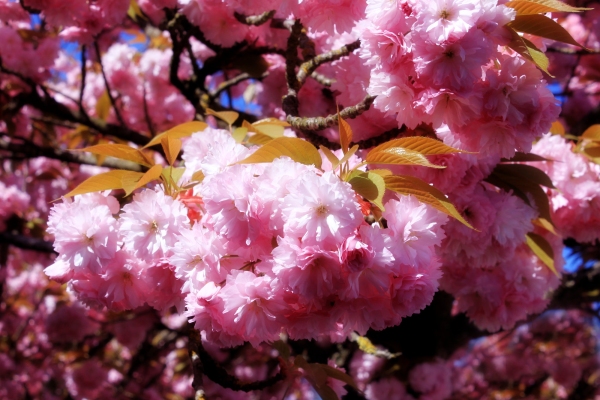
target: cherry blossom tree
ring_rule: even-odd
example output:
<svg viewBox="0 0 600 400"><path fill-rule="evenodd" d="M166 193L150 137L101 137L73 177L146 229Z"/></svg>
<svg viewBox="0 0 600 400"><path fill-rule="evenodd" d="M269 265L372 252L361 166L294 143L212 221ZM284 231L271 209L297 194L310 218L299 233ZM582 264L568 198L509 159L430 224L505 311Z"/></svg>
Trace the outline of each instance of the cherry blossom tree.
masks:
<svg viewBox="0 0 600 400"><path fill-rule="evenodd" d="M281 1L137 0L0 0L0 256L0 397L12 399L414 399L575 399L600 397L598 334L600 206L600 29L597 4L586 2L569 4L556 0L325 0Z"/></svg>

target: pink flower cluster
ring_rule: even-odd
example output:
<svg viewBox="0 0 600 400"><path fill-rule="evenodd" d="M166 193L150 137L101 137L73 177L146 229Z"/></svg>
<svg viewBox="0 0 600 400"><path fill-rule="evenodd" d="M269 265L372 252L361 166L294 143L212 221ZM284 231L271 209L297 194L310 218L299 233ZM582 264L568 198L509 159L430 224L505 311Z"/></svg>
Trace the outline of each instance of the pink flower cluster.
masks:
<svg viewBox="0 0 600 400"><path fill-rule="evenodd" d="M533 146L533 152L549 160L545 162L536 163L537 167L545 171L550 177L556 189L548 191L550 199L553 220L564 237L571 237L580 242L593 242L600 239L600 165L589 160L585 155L574 153L574 144L557 135L546 135Z"/></svg>
<svg viewBox="0 0 600 400"><path fill-rule="evenodd" d="M231 165L254 151L239 144L225 131L208 128L203 132L194 134L183 146L187 169L202 171L206 177L194 190L194 196L201 198L203 216L191 225L184 204L156 190L147 189L135 194L132 201L121 208L113 197L100 194L84 195L54 206L48 223L59 257L45 272L53 278L68 283L71 290L88 305L104 306L116 310L131 309L146 303L159 309L179 304L185 294L186 313L209 340L222 346L277 340L284 330L292 339L327 337L341 341L355 331L364 334L369 328L380 329L399 324L402 318L419 311L431 301L441 275L435 249L445 237L440 226L448 220L445 215L411 197L391 198L385 206L386 227L366 224L355 191L331 171L324 172L283 157L271 163Z"/></svg>
<svg viewBox="0 0 600 400"><path fill-rule="evenodd" d="M422 123L445 128L437 134L446 144L500 158L513 156L515 149L528 152L534 139L547 131L560 112L555 99L546 87L540 71L531 63L514 53L506 52L507 32L503 26L514 18L514 10L494 0L474 2L464 0L404 1L391 1L369 0L366 12L366 20L360 23L361 55L367 65L372 67L368 93L376 96L375 107L390 116L395 116L399 124L413 128Z"/></svg>
<svg viewBox="0 0 600 400"><path fill-rule="evenodd" d="M468 192L454 192L452 200L477 230L471 230L456 221L449 221L444 228L446 236L441 248L444 275L441 281L441 288L456 297L456 312L466 312L478 327L492 331L511 328L518 321L533 313L541 312L548 303L547 293L558 286L560 279L525 245L525 235L534 230L532 220L538 216L536 210L514 195L502 191L498 192L489 185L481 183ZM551 235L544 235L554 248L555 267L560 273L563 263L561 238Z"/></svg>

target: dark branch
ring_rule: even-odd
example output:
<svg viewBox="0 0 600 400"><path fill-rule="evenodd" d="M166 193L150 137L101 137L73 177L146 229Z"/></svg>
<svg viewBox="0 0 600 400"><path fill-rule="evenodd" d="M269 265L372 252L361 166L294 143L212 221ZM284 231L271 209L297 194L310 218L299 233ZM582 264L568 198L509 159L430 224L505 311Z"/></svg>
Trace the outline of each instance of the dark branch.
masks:
<svg viewBox="0 0 600 400"><path fill-rule="evenodd" d="M3 243L15 246L16 247L27 250L33 250L46 253L56 253L51 242L46 241L42 239L34 238L22 235L12 234L8 232L0 232L0 243Z"/></svg>
<svg viewBox="0 0 600 400"><path fill-rule="evenodd" d="M286 375L283 362L280 362L280 370L276 375L261 381L246 383L229 374L220 364L216 362L204 348L202 344L199 332L191 325L188 346L188 350L192 363L194 377L193 386L196 391L202 390L202 375L206 376L214 382L223 387L238 391L242 391L246 392L265 389L284 379Z"/></svg>
<svg viewBox="0 0 600 400"><path fill-rule="evenodd" d="M102 76L105 84L105 88L116 116L121 125L125 127L126 125L121 115L111 91L111 89L103 66L100 52L99 47L97 41L94 41L94 46L96 54L97 59L100 66Z"/></svg>
<svg viewBox="0 0 600 400"><path fill-rule="evenodd" d="M5 151L9 152L9 158L28 158L45 157L71 163L91 165L117 169L122 169L134 171L141 171L140 165L128 161L112 158L106 159L102 164L98 164L96 158L90 154L76 153L55 148L38 146L31 142L27 142L22 139L23 143L19 144L4 139L0 137L0 151Z"/></svg>

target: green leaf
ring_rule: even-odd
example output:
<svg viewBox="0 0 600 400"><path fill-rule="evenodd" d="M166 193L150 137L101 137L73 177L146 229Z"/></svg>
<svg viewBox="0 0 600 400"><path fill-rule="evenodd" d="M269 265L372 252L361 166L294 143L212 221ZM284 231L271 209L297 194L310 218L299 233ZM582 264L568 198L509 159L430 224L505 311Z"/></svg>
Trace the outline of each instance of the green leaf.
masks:
<svg viewBox="0 0 600 400"><path fill-rule="evenodd" d="M100 144L73 151L84 151L103 156L109 156L130 161L149 167L154 164L151 159L140 150L123 144Z"/></svg>
<svg viewBox="0 0 600 400"><path fill-rule="evenodd" d="M203 172L201 171L197 171L195 172L194 172L191 178L192 181L202 182L204 180L205 176Z"/></svg>
<svg viewBox="0 0 600 400"><path fill-rule="evenodd" d="M339 134L341 147L344 154L349 150L349 146L353 139L353 133L350 125L340 116L338 107L338 114Z"/></svg>
<svg viewBox="0 0 600 400"><path fill-rule="evenodd" d="M544 238L542 236L532 232L529 232L526 236L526 243L537 257L557 276L560 276L557 271L555 267L554 258L554 252L549 242Z"/></svg>
<svg viewBox="0 0 600 400"><path fill-rule="evenodd" d="M218 112L213 110L209 108L206 109L206 114L208 115L212 115L224 121L229 125L231 126L238 119L239 115L239 113L232 111L224 111Z"/></svg>
<svg viewBox="0 0 600 400"><path fill-rule="evenodd" d="M574 7L557 0L514 0L504 4L516 10L517 15L540 14L550 12L577 12L587 10L591 10L591 8L586 8Z"/></svg>
<svg viewBox="0 0 600 400"><path fill-rule="evenodd" d="M136 0L130 0L130 5L127 14L131 19L135 21L142 20L147 20L145 16L139 6Z"/></svg>
<svg viewBox="0 0 600 400"><path fill-rule="evenodd" d="M149 143L144 146L144 148L159 144L164 137L168 136L177 139L190 136L195 133L200 132L207 128L208 124L198 121L191 121L174 127L154 137Z"/></svg>
<svg viewBox="0 0 600 400"><path fill-rule="evenodd" d="M113 189L124 189L124 183L134 180L139 180L145 173L123 170L113 170L93 176L85 180L74 189L65 195L65 197L71 197L76 195Z"/></svg>
<svg viewBox="0 0 600 400"><path fill-rule="evenodd" d="M368 200L383 211L385 210L382 201L385 194L386 184L383 177L373 172L363 172L358 175L351 178L347 181L357 193Z"/></svg>
<svg viewBox="0 0 600 400"><path fill-rule="evenodd" d="M380 151L392 148L398 147L417 152L424 155L436 155L458 153L463 153L476 154L471 152L460 150L446 145L442 142L435 139L424 137L412 136L414 137L408 137L391 140L380 145L371 150L371 152L376 151Z"/></svg>
<svg viewBox="0 0 600 400"><path fill-rule="evenodd" d="M418 152L400 147L393 147L378 151L372 150L368 153L365 161L370 164L406 165L416 165L442 169L447 167L434 164L431 163L425 156Z"/></svg>
<svg viewBox="0 0 600 400"><path fill-rule="evenodd" d="M536 47L533 43L519 35L515 30L507 26L507 31L512 34L511 40L508 44L508 46L526 59L532 62L548 75L553 76L548 72L549 61L546 55Z"/></svg>
<svg viewBox="0 0 600 400"><path fill-rule="evenodd" d="M282 156L286 156L297 162L308 165L314 165L320 169L322 161L319 151L311 144L303 139L286 137L280 137L269 142L259 148L250 156L235 164L264 163L270 162Z"/></svg>
<svg viewBox="0 0 600 400"><path fill-rule="evenodd" d="M514 20L505 25L517 31L537 36L577 46L584 48L570 35L570 33L558 23L545 15L536 14L516 16Z"/></svg>
<svg viewBox="0 0 600 400"><path fill-rule="evenodd" d="M163 168L162 172L162 176L165 181L175 185L179 182L185 171L185 168L181 167L175 168L171 166ZM201 175L201 171L197 171L192 177L192 180L196 180L194 178L199 172ZM203 174L202 177L203 179Z"/></svg>
<svg viewBox="0 0 600 400"><path fill-rule="evenodd" d="M248 130L246 127L238 127L233 130L232 135L232 136L237 143L242 143L246 136L247 136Z"/></svg>
<svg viewBox="0 0 600 400"><path fill-rule="evenodd" d="M398 175L386 176L384 178L387 190L388 189L404 195L414 195L419 201L432 206L438 210L456 219L468 227L474 229L472 225L464 219L462 215L458 212L454 206L446 197L442 192L423 181L415 177Z"/></svg>
<svg viewBox="0 0 600 400"><path fill-rule="evenodd" d="M556 236L560 236L555 229L551 222L544 218L539 217L541 218L538 218L533 220L533 224L550 232Z"/></svg>

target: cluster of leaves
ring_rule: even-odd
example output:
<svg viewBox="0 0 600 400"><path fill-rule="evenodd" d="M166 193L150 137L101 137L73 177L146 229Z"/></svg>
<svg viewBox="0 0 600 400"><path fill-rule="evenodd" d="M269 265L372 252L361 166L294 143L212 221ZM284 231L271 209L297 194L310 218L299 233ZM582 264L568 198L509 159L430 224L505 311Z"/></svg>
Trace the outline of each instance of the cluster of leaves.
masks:
<svg viewBox="0 0 600 400"><path fill-rule="evenodd" d="M517 15L514 20L507 24L506 27L511 34L511 40L508 46L525 58L533 62L543 71L550 76L552 75L548 71L549 61L546 55L533 43L521 34L527 34L569 44L583 48L570 34L567 30L554 20L543 14L551 12L579 12L592 9L588 8L574 7L557 0L512 0L505 5L514 9Z"/></svg>

